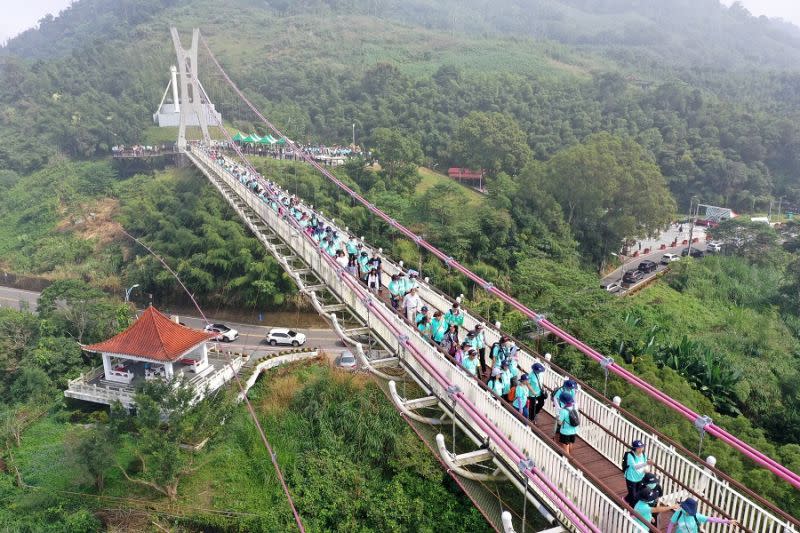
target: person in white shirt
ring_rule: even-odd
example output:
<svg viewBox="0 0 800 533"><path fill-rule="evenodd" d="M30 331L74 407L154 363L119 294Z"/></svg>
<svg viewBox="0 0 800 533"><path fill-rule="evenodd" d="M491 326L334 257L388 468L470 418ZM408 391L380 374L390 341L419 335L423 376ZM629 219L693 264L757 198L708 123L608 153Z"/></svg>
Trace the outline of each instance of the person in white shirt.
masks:
<svg viewBox="0 0 800 533"><path fill-rule="evenodd" d="M417 288L413 288L407 292L403 300L403 306L407 320L412 323L414 322L416 315L417 309L420 305L420 300L417 294Z"/></svg>

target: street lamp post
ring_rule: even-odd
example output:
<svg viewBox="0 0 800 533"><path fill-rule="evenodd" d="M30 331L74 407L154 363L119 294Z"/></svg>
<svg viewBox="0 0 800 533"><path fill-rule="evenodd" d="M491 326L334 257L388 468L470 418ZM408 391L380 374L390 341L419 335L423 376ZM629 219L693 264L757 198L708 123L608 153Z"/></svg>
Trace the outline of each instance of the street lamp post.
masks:
<svg viewBox="0 0 800 533"><path fill-rule="evenodd" d="M134 289L140 286L139 284L135 284L125 290L125 303L129 302L130 298L130 295L133 290Z"/></svg>

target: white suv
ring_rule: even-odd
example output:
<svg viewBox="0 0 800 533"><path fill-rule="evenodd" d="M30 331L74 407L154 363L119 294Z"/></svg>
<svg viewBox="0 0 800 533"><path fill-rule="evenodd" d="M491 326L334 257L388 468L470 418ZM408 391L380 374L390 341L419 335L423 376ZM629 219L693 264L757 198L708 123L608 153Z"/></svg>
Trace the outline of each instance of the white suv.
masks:
<svg viewBox="0 0 800 533"><path fill-rule="evenodd" d="M224 342L232 342L236 340L239 335L238 331L229 327L224 324L216 323L206 325L204 329L209 332L218 333L214 340Z"/></svg>
<svg viewBox="0 0 800 533"><path fill-rule="evenodd" d="M269 331L266 337L267 342L272 346L275 346L279 344L290 345L296 347L303 345L306 341L306 337L305 334L296 332L287 328L274 328Z"/></svg>

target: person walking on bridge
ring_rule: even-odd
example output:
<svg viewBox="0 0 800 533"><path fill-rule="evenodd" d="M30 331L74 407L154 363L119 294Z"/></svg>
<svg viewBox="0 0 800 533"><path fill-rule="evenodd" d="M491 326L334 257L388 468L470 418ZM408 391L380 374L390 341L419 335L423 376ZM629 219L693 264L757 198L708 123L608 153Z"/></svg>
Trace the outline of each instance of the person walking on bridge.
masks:
<svg viewBox="0 0 800 533"><path fill-rule="evenodd" d="M420 304L420 300L417 294L417 290L413 288L407 292L403 300L403 306L405 315L408 321L415 324L415 321L417 310Z"/></svg>
<svg viewBox="0 0 800 533"><path fill-rule="evenodd" d="M574 403L575 392L577 392L577 382L571 379L566 379L563 383L563 385L554 391L552 396L553 406L556 412L560 412L565 406L563 397L568 396ZM557 435L560 433L560 422L558 417L556 417L554 427L554 434Z"/></svg>
<svg viewBox="0 0 800 533"><path fill-rule="evenodd" d="M535 424L536 417L543 407L547 398L547 394L543 387L539 375L545 372L545 367L540 363L534 363L531 369L531 373L533 376L533 380L531 380L531 387L534 392L531 398L530 419Z"/></svg>
<svg viewBox="0 0 800 533"><path fill-rule="evenodd" d="M677 510L680 504L668 505L659 505L660 496L656 491L648 489L640 492L637 503L633 506L635 512L637 513L649 523L658 529L657 514L671 510ZM641 529L641 531L649 531L648 526L637 517L635 517L635 522Z"/></svg>
<svg viewBox="0 0 800 533"><path fill-rule="evenodd" d="M577 436L580 422L577 410L572 394L566 392L561 394L561 402L563 406L560 411L557 419L559 424L559 441L564 451L567 456L571 455L573 446Z"/></svg>
<svg viewBox="0 0 800 533"><path fill-rule="evenodd" d="M454 302L450 310L448 310L444 317L444 318L448 325L454 325L458 328L463 327L464 319L464 315L460 308L459 302Z"/></svg>
<svg viewBox="0 0 800 533"><path fill-rule="evenodd" d="M654 463L650 460L644 452L644 443L637 439L632 442L630 450L625 453L625 458L624 462L625 468L624 474L627 491L625 501L632 506L636 504L637 498L641 483L644 479L647 466L652 466Z"/></svg>
<svg viewBox="0 0 800 533"><path fill-rule="evenodd" d="M698 512L698 501L692 498L689 498L680 503L680 508L673 514L666 533L698 533L700 530L700 526L709 522L736 526L740 525L738 521L733 519L725 519L707 516Z"/></svg>
<svg viewBox="0 0 800 533"><path fill-rule="evenodd" d="M391 280L388 284L388 288L390 295L390 300L392 307L396 310L399 308L400 300L404 294L404 285L400 278L399 274L394 274L391 276Z"/></svg>

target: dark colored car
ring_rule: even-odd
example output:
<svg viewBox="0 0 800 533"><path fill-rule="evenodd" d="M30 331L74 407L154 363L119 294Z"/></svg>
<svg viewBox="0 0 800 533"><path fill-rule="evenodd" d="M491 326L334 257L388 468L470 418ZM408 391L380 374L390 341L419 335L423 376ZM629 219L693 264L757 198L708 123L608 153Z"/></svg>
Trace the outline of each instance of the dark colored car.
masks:
<svg viewBox="0 0 800 533"><path fill-rule="evenodd" d="M705 255L703 251L696 248L692 248L691 251L691 256L694 258L701 258ZM689 254L689 250L690 249L686 248L682 250L681 254L684 258L685 257Z"/></svg>
<svg viewBox="0 0 800 533"><path fill-rule="evenodd" d="M645 260L640 262L638 266L638 270L644 273L650 273L656 271L658 267L658 264L650 260Z"/></svg>
<svg viewBox="0 0 800 533"><path fill-rule="evenodd" d="M623 284L631 285L636 283L640 281L644 278L644 273L639 270L632 270L625 273L622 279Z"/></svg>

